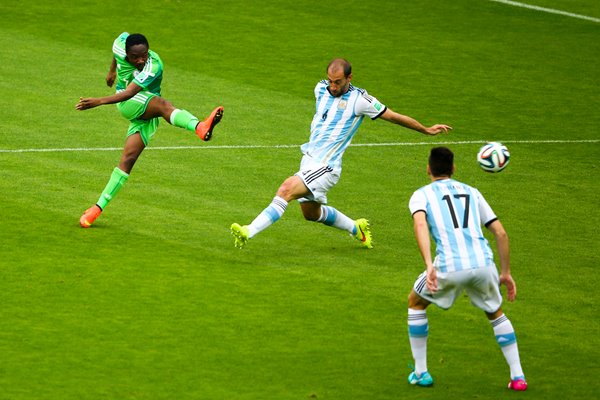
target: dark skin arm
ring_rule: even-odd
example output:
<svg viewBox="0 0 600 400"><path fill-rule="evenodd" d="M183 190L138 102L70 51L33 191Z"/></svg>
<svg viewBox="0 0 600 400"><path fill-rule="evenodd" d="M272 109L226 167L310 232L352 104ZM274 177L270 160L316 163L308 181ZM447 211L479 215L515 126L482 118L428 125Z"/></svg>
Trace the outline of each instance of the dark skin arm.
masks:
<svg viewBox="0 0 600 400"><path fill-rule="evenodd" d="M102 105L118 103L127 100L131 98L141 91L142 87L139 86L133 82L131 82L124 91L109 96L97 98L80 98L80 101L77 103L76 108L78 110L84 110L96 107Z"/></svg>
<svg viewBox="0 0 600 400"><path fill-rule="evenodd" d="M115 57L114 59L113 57L109 71L107 75L106 80L107 86L112 87L116 78L116 69L117 65Z"/></svg>
<svg viewBox="0 0 600 400"><path fill-rule="evenodd" d="M80 98L80 99L76 106L76 110L84 110L96 107L102 105L118 103L130 99L142 90L143 88L132 82L127 87L124 91L108 96L97 98ZM116 78L116 61L113 57L106 79L107 86L112 87Z"/></svg>

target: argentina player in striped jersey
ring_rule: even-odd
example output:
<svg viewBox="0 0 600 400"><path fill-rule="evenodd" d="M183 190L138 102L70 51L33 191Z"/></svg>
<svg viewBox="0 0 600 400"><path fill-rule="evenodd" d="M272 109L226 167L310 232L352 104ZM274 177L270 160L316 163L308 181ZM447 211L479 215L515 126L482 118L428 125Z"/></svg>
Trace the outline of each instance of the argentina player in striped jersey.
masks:
<svg viewBox="0 0 600 400"><path fill-rule="evenodd" d="M351 64L345 59L338 58L331 61L326 70L328 79L318 82L314 90L316 101L316 111L311 124L311 134L308 142L301 146L303 154L299 171L282 183L270 204L248 225L232 224L231 231L235 239L235 246L241 248L253 237L279 220L285 212L290 201L298 200L305 220L319 222L345 231L360 241L361 245L366 248L373 248L369 222L366 218L352 219L328 204L327 193L338 183L341 173L343 155L366 115L374 120L379 118L428 135L434 135L451 130L450 126L441 123L427 128L413 118L394 112L364 90L351 84L352 74Z"/></svg>
<svg viewBox="0 0 600 400"><path fill-rule="evenodd" d="M432 182L416 191L409 201L409 209L413 216L415 236L426 269L416 280L408 298L408 327L410 345L416 368L408 377L409 383L420 386L432 386L433 380L427 368L427 340L429 328L426 309L432 302L443 309L449 309L463 291L467 293L473 305L483 311L489 320L498 344L510 368L509 388L518 391L526 390L527 386L521 365L514 328L501 309L502 300L500 284L506 285L508 301L516 299L516 285L511 275L509 256L509 240L503 226L487 202L477 189L453 179L454 167L454 154L447 147L436 147L431 150L427 170ZM486 226L494 235L498 251L501 272L499 276L491 248L482 231L481 225ZM435 257L432 261L430 248L430 234L435 242Z"/></svg>

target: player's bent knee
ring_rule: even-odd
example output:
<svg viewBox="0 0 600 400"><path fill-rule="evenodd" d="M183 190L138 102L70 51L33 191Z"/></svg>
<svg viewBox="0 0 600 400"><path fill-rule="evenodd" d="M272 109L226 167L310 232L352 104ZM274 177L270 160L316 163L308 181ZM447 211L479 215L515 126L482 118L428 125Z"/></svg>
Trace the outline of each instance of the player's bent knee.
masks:
<svg viewBox="0 0 600 400"><path fill-rule="evenodd" d="M416 293L413 288L409 294L408 297L408 307L412 309L422 310L426 309L429 304L429 302L418 295Z"/></svg>
<svg viewBox="0 0 600 400"><path fill-rule="evenodd" d="M297 198L295 195L296 191L296 182L293 176L285 180L277 191L276 195L282 198L288 202Z"/></svg>
<svg viewBox="0 0 600 400"><path fill-rule="evenodd" d="M501 308L500 308L496 311L491 313L489 312L485 312L486 315L489 320L493 320L497 319L503 315L504 314Z"/></svg>

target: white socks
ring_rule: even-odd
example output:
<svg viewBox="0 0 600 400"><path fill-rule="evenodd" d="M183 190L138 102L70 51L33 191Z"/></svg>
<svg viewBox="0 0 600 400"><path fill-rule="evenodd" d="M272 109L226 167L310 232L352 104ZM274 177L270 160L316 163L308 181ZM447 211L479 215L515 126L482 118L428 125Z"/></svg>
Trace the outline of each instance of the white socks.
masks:
<svg viewBox="0 0 600 400"><path fill-rule="evenodd" d="M352 234L356 234L355 230L356 228L354 220L351 219L345 215L334 208L329 206L321 205L321 217L316 221L322 223L328 226L332 226L342 230L345 230Z"/></svg>
<svg viewBox="0 0 600 400"><path fill-rule="evenodd" d="M520 360L516 338L513 326L508 318L503 314L502 316L490 322L492 326L497 341L510 368L511 379L512 378L524 376L520 362Z"/></svg>
<svg viewBox="0 0 600 400"><path fill-rule="evenodd" d="M269 206L262 211L252 222L248 227L249 231L249 237L251 238L261 231L265 229L279 220L286 210L288 203L282 198L278 196L275 196Z"/></svg>
<svg viewBox="0 0 600 400"><path fill-rule="evenodd" d="M408 308L408 326L409 338L411 349L415 363L415 373L419 375L427 371L427 349L428 327L428 320L425 310L417 310Z"/></svg>

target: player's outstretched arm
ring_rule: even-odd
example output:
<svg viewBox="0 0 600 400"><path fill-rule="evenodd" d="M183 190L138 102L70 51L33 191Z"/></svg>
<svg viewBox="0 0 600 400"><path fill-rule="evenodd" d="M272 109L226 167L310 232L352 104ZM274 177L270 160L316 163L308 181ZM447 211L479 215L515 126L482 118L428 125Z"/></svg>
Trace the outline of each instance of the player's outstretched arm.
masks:
<svg viewBox="0 0 600 400"><path fill-rule="evenodd" d="M385 120L419 132L429 135L436 135L440 133L446 133L453 129L451 126L443 124L437 124L430 127L426 127L418 121L411 117L397 113L392 110L388 108L380 117Z"/></svg>
<svg viewBox="0 0 600 400"><path fill-rule="evenodd" d="M96 107L102 105L118 103L130 99L142 90L143 88L132 82L133 83L129 84L125 90L114 94L110 96L103 97L97 98L80 98L79 102L75 105L77 110L84 110Z"/></svg>

